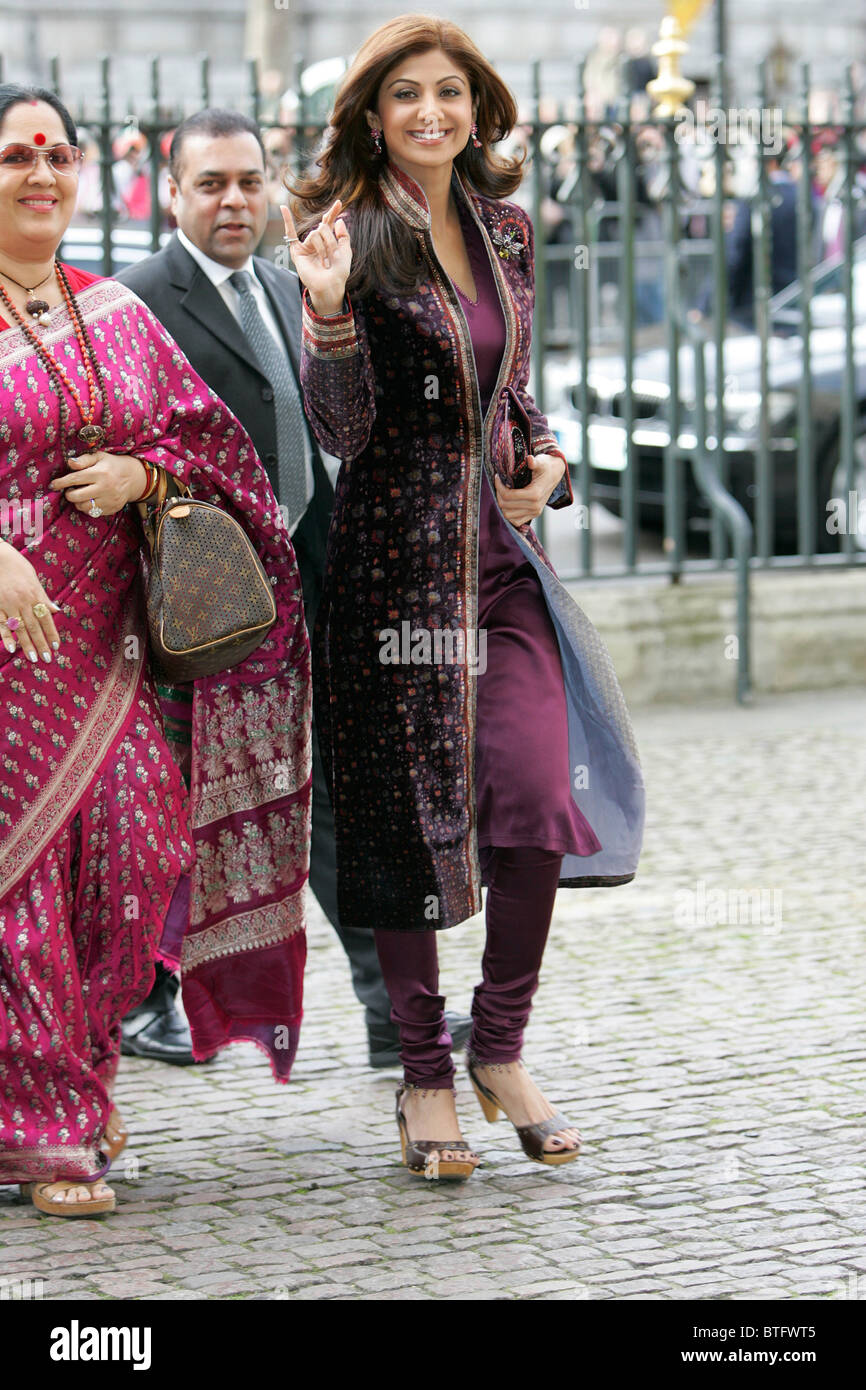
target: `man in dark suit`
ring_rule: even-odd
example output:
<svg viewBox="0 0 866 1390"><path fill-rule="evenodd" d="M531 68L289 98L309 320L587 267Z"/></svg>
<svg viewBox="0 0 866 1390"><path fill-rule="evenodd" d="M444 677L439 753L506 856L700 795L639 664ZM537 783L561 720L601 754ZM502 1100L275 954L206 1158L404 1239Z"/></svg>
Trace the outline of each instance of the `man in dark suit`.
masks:
<svg viewBox="0 0 866 1390"><path fill-rule="evenodd" d="M767 156L770 212L770 294L776 294L797 278L797 184L778 156ZM754 331L754 253L752 231L752 200L739 198L733 206L730 225L725 234L725 259L727 278L727 311L729 319L748 331ZM707 282L698 300L699 315L710 315L713 303L713 286Z"/></svg>
<svg viewBox="0 0 866 1390"><path fill-rule="evenodd" d="M263 236L268 215L264 150L256 123L238 113L208 108L179 125L171 145L169 187L178 230L163 250L117 276L149 306L189 359L196 371L233 411L251 437L285 514L299 566L308 630L312 628L322 591L327 537L334 492L321 452L305 421L298 382L301 333L300 283L296 275L252 254ZM314 726L313 733L313 792L310 885L346 949L357 999L365 1006L371 1066L387 1066L399 1063L399 1037L376 953L373 931L343 930L337 912L334 824ZM184 1064L193 1061L188 1033L174 1006L175 979L160 967L151 997L124 1022L124 1052ZM468 1036L469 1019L448 1018L455 1047Z"/></svg>
<svg viewBox="0 0 866 1390"><path fill-rule="evenodd" d="M777 157L767 159L770 190L770 292L773 296L797 278L797 185ZM737 203L733 224L726 240L726 262L728 281L729 316L748 328L754 327L754 256L752 232L752 209L748 199Z"/></svg>

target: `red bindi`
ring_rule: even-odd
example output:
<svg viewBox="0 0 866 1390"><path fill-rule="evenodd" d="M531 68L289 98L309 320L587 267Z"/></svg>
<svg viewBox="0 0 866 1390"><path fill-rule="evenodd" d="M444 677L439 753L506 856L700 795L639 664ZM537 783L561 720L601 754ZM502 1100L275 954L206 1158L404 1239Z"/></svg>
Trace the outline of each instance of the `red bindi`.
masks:
<svg viewBox="0 0 866 1390"><path fill-rule="evenodd" d="M37 145L44 145L46 141L46 135L38 131L34 136L34 143Z"/></svg>

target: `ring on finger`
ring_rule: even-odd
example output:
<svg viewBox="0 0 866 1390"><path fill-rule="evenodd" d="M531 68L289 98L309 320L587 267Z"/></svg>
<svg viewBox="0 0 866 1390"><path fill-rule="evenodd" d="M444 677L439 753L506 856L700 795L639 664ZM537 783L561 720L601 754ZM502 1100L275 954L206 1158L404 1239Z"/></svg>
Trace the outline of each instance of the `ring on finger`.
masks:
<svg viewBox="0 0 866 1390"><path fill-rule="evenodd" d="M7 618L6 625L10 631L14 634L21 625L21 621L20 617L15 616Z"/></svg>
<svg viewBox="0 0 866 1390"><path fill-rule="evenodd" d="M32 611L37 618L41 620L49 615L49 611L47 605L43 602L40 601L32 606Z"/></svg>
<svg viewBox="0 0 866 1390"><path fill-rule="evenodd" d="M102 509L97 505L96 500L92 498L89 505L89 512L92 517L97 518L101 517L103 513Z"/></svg>

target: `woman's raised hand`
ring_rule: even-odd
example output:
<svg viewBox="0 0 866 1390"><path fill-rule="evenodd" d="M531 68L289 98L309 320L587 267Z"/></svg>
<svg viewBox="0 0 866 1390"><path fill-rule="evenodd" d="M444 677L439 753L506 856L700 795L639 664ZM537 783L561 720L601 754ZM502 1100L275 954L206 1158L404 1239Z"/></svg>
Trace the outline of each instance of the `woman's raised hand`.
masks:
<svg viewBox="0 0 866 1390"><path fill-rule="evenodd" d="M344 221L338 216L343 205L338 198L323 216L320 222L310 230L303 241L293 240L289 246L293 264L303 285L307 287L314 311L323 315L336 314L342 310L346 284L351 270L352 250L349 234ZM288 238L294 238L298 235L290 209L282 205L281 210Z"/></svg>

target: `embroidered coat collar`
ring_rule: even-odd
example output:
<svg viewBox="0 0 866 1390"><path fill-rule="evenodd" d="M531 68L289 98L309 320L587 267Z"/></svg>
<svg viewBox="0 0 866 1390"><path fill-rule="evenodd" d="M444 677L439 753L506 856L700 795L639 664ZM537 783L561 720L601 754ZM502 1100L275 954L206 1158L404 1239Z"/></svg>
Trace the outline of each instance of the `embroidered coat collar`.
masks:
<svg viewBox="0 0 866 1390"><path fill-rule="evenodd" d="M411 226L418 230L431 230L431 215L425 192L414 179L389 159L380 173L379 184L383 196L388 205ZM453 166L451 186L455 193L463 199L477 216L477 211L472 205L472 194L455 166Z"/></svg>

